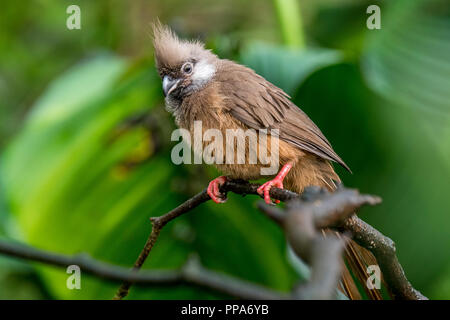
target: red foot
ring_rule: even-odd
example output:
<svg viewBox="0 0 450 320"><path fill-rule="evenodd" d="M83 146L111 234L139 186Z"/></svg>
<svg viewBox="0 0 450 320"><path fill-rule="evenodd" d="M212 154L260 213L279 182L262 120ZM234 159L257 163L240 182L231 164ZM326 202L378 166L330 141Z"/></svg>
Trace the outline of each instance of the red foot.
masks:
<svg viewBox="0 0 450 320"><path fill-rule="evenodd" d="M227 200L226 196L220 192L220 188L226 181L227 180L225 176L220 176L210 182L208 186L207 191L208 194L214 202L219 204L221 203L225 203Z"/></svg>
<svg viewBox="0 0 450 320"><path fill-rule="evenodd" d="M282 168L276 177L272 180L268 181L262 185L257 189L258 194L265 197L264 198L264 199L267 204L271 204L272 202L270 196L270 189L274 186L283 189L283 181L286 176L292 167L292 163L286 163ZM278 200L275 200L276 205L277 204L281 202Z"/></svg>

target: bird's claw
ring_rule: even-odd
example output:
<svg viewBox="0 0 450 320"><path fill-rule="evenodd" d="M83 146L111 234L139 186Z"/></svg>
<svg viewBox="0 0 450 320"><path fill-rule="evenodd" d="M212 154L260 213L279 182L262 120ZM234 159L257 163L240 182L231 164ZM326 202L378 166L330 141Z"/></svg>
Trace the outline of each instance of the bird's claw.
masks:
<svg viewBox="0 0 450 320"><path fill-rule="evenodd" d="M225 176L220 176L210 182L207 189L207 192L210 197L214 202L220 204L220 203L224 203L228 200L227 199L226 195L221 192L220 193L220 188L226 181L227 180Z"/></svg>
<svg viewBox="0 0 450 320"><path fill-rule="evenodd" d="M265 202L268 204L272 204L272 201L270 197L270 190L273 186L278 188L283 189L283 184L282 179L276 177L272 180L266 182L257 189L258 194L259 194L264 197ZM279 204L281 200L274 199L275 204Z"/></svg>

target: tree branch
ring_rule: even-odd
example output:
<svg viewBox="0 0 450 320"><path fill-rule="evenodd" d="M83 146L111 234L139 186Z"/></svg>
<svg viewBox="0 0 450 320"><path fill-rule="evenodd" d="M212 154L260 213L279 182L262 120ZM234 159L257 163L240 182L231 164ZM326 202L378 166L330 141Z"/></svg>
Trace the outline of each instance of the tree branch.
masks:
<svg viewBox="0 0 450 320"><path fill-rule="evenodd" d="M361 246L371 251L375 257L383 274L384 279L388 286L391 293L395 299L410 300L425 300L429 299L413 287L406 277L403 269L396 255L395 243L389 238L385 236L364 221L356 217L350 217L342 226L343 230L349 231L353 235L353 239Z"/></svg>
<svg viewBox="0 0 450 320"><path fill-rule="evenodd" d="M134 265L132 270L139 270L145 262L158 238L162 228L170 221L193 209L199 205L211 199L210 198L205 189L186 201L178 207L163 215L164 216L150 218L152 225L152 231ZM241 195L252 194L257 194L256 189L257 191L258 185L256 184L250 184L244 181L227 181L221 189L225 193L231 191ZM116 300L120 300L128 295L132 282L125 282L120 286L113 299ZM299 195L291 192L286 193L286 190L278 189L274 188L271 192L275 198L275 196L283 197L283 195L276 190L281 190L284 195L285 199L288 199L290 193L293 198Z"/></svg>
<svg viewBox="0 0 450 320"><path fill-rule="evenodd" d="M382 201L379 197L360 195L358 191L344 188L340 185L336 191L330 194L318 188L310 187L301 195L285 189L274 188L270 189L270 197L286 202L295 199L300 199L310 201L321 201L323 206L315 206L319 209L315 214L316 226L323 227L330 225L337 226L343 223L356 209L365 204L374 205ZM385 280L393 295L399 299L427 299L409 283L395 254L395 249L393 241L378 232L369 237L363 233L376 230L355 216L351 219L352 224L345 223L344 229L350 231L355 239L359 244L373 253L377 259L381 261L380 268L383 273ZM135 271L141 267L151 250L163 225L182 214L209 200L206 190L203 191L170 212L156 219L160 219L165 222L162 226L157 225L156 230L152 232L134 267ZM258 185L239 180L227 181L220 190L225 193L232 192L243 195L258 195L257 191ZM266 214L279 224L285 216L285 212L277 208L269 207L264 210ZM125 282L119 289L114 299L122 299L128 294L131 284ZM390 242L390 250L377 249ZM340 212L347 212L343 216Z"/></svg>
<svg viewBox="0 0 450 320"><path fill-rule="evenodd" d="M354 211L365 204L374 205L380 202L380 198L361 194L356 190L346 189L341 186L332 194L314 187L307 188L302 195L286 190L272 188L270 194L272 198L287 202L286 210L263 204L258 207L271 218L283 227L288 241L296 254L310 264L312 272L308 282L299 286L289 295L273 291L262 286L208 270L202 267L199 262L191 259L181 269L172 271L158 270L138 272L154 246L162 229L167 223L210 199L205 190L199 193L168 213L159 217L151 218L153 226L152 231L143 249L131 270L95 260L85 255L66 256L0 240L0 253L62 267L77 265L85 272L103 279L123 282L114 298L121 299L127 295L132 284L147 285L172 285L189 284L224 293L234 297L246 299L281 299L285 298L320 299L333 298L340 273L339 259L344 245L341 240L333 236L322 237L317 230L333 227L351 233L355 241L373 253L377 259L386 283L395 299L427 299L409 283L395 254L395 246L392 241L354 215ZM242 195L255 194L259 185L240 181L228 181L220 188L224 193L231 192Z"/></svg>
<svg viewBox="0 0 450 320"><path fill-rule="evenodd" d="M301 259L309 264L311 268L311 276L308 282L297 287L293 293L293 297L297 299L331 299L335 298L338 284L341 272L341 257L344 246L344 243L334 235L330 235L325 238L319 230L320 228L317 223L322 220L316 218L317 211L313 207L315 206L297 199L289 202L287 208L283 214L279 214L281 210L274 210L273 207L263 203L259 205L260 210L276 220L283 228L285 232L287 240L293 250ZM330 216L337 217L336 211L329 211ZM340 211L340 215L347 215L346 211ZM331 222L331 217L328 217Z"/></svg>
<svg viewBox="0 0 450 320"><path fill-rule="evenodd" d="M179 206L162 216L158 217L153 217L149 219L152 223L152 230L145 244L143 249L139 255L132 269L132 270L136 271L140 269L146 260L158 238L161 230L168 222L200 205L202 203L210 199L205 189L201 192L189 199ZM120 300L127 296L130 288L133 283L129 281L126 281L120 286L113 299L116 300Z"/></svg>
<svg viewBox="0 0 450 320"><path fill-rule="evenodd" d="M177 270L157 270L137 272L132 270L96 260L85 254L70 256L37 249L21 244L13 243L9 241L0 240L0 253L18 258L30 260L65 268L71 265L77 265L83 272L97 277L103 279L115 282L127 282L147 286L175 286L185 284L199 287L243 299L267 300L288 298L288 295L268 289L262 286L245 281L223 274L214 272L204 268L196 258L191 257L181 269Z"/></svg>

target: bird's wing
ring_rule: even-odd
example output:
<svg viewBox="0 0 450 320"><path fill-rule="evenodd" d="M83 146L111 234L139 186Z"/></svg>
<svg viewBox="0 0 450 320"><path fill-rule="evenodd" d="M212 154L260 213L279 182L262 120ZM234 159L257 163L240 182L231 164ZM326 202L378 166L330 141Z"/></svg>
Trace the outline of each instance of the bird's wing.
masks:
<svg viewBox="0 0 450 320"><path fill-rule="evenodd" d="M276 87L262 77L258 75L252 70L248 68L230 61L223 60L223 71L218 73L217 79L220 83L220 87L222 92L226 98L226 106L231 114L240 121L254 129L268 128L284 119L286 112L290 107L289 96L280 89Z"/></svg>
<svg viewBox="0 0 450 320"><path fill-rule="evenodd" d="M350 172L350 169L336 153L320 130L304 112L290 101L290 97L281 89L275 86L248 68L225 59L222 63L222 69L216 78L220 85L221 92L225 98L225 108L237 119L249 127L255 129L279 129L279 135L280 139L322 158L339 163Z"/></svg>

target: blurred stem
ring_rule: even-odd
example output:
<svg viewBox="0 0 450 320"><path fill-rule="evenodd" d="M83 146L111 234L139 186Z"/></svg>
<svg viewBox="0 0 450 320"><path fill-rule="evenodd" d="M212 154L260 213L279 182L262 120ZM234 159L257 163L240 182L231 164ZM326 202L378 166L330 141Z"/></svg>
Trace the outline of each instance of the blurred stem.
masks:
<svg viewBox="0 0 450 320"><path fill-rule="evenodd" d="M297 0L273 0L277 15L278 21L279 23L284 44L290 47L297 48L305 48L305 42L303 30L302 21L300 10Z"/></svg>

